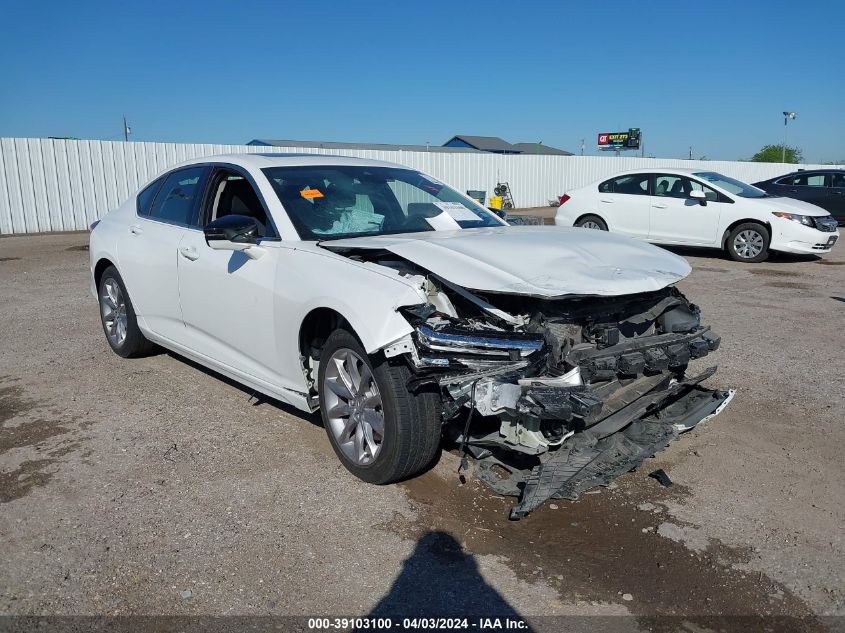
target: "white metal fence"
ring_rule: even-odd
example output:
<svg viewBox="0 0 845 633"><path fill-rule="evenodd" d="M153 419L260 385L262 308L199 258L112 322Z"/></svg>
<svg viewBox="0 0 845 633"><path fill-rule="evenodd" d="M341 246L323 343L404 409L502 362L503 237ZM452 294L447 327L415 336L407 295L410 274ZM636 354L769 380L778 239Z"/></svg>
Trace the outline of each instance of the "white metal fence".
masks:
<svg viewBox="0 0 845 633"><path fill-rule="evenodd" d="M390 161L421 170L461 190L486 190L489 196L497 182L509 182L517 207L545 206L549 200L567 191L627 169L670 167L691 167L720 172L747 182L763 180L794 169L795 165L718 161L697 161L606 156L598 157L533 155L503 155L479 153L451 153L431 151L329 150L318 148L292 148L227 145L158 143L11 138L0 138L0 235L86 229L95 220L120 203L159 173L174 164L191 158L224 153L248 153L287 152L344 155Z"/></svg>

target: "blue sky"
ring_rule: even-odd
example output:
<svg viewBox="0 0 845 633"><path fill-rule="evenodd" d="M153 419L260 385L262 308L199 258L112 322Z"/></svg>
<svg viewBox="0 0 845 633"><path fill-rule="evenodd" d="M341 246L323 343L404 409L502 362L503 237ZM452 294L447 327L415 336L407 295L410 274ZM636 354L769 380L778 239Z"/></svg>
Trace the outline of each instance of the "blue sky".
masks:
<svg viewBox="0 0 845 633"><path fill-rule="evenodd" d="M845 2L718 2L438 2L322 2L35 2L0 0L0 136L71 136L101 139L122 139L121 116L128 115L135 140L242 143L256 137L394 143L442 144L456 133L500 136L512 142L541 142L578 152L582 137L593 154L597 133L641 127L648 155L667 157L703 156L715 159L745 159L765 144L783 141L783 109L798 111L798 119L789 123L789 142L802 148L807 162L845 160Z"/></svg>

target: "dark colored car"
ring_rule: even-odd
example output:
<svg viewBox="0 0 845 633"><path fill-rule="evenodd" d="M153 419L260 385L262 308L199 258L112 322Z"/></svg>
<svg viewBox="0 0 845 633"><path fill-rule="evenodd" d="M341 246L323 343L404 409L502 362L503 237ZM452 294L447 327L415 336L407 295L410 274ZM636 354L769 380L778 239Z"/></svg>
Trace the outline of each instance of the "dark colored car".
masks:
<svg viewBox="0 0 845 633"><path fill-rule="evenodd" d="M828 169L824 170L809 170L795 172L753 184L771 195L795 198L816 205L828 211L837 221L840 226L845 226L845 169Z"/></svg>

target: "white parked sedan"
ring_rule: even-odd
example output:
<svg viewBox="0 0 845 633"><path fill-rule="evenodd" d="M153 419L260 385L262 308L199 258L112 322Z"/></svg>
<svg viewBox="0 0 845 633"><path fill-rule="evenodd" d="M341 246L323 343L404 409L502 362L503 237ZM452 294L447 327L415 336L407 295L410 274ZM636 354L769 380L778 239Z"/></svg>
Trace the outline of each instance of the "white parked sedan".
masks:
<svg viewBox="0 0 845 633"><path fill-rule="evenodd" d="M795 199L772 196L760 189L716 172L688 169L646 169L625 172L570 192L563 196L554 221L558 226L574 226L609 231L661 244L723 248L737 261L759 262L767 259L769 251L803 254L820 254L829 252L839 236L836 220L824 209Z"/></svg>
<svg viewBox="0 0 845 633"><path fill-rule="evenodd" d="M388 163L327 156L246 154L198 159L168 170L93 227L90 240L91 281L108 343L117 354L130 358L163 346L260 392L309 412L320 409L329 440L345 468L367 482L386 483L413 476L437 458L442 439L475 459L478 476L500 493L522 497L512 516L521 517L551 496L570 497L631 470L682 432L722 410L732 394L700 386L715 368L693 377L685 376L687 364L719 347L719 338L700 323L699 310L672 286L691 271L685 259L626 237L554 227L511 227L471 199L419 172Z"/></svg>

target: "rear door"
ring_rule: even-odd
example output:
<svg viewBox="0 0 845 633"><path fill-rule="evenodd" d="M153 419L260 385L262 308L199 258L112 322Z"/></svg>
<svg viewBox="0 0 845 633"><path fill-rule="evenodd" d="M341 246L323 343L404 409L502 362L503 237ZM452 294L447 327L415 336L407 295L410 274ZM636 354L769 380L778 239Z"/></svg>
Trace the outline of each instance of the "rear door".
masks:
<svg viewBox="0 0 845 633"><path fill-rule="evenodd" d="M649 196L650 179L651 175L647 173L638 173L619 176L606 181L599 185L597 214L608 224L609 231L643 239L648 239L649 231L650 201Z"/></svg>
<svg viewBox="0 0 845 633"><path fill-rule="evenodd" d="M129 236L119 242L118 253L120 270L137 315L151 331L175 342L184 342L184 328L179 302L177 275L177 254L179 245L186 232L198 232L198 202L208 171L206 167L198 166L176 170L163 177L154 195L146 190L139 195L139 206L136 219L128 228Z"/></svg>
<svg viewBox="0 0 845 633"><path fill-rule="evenodd" d="M656 173L654 179L654 194L651 198L651 212L649 240L661 243L676 244L710 245L716 242L718 225L723 203L716 191L686 176L675 174L664 174ZM703 190L706 198L704 206L699 199L690 198L690 193L694 190Z"/></svg>

